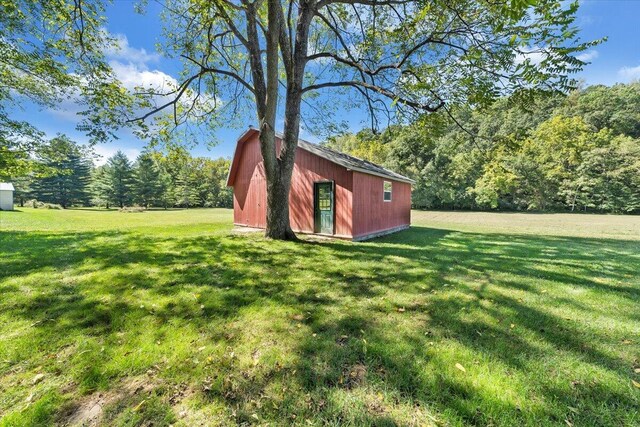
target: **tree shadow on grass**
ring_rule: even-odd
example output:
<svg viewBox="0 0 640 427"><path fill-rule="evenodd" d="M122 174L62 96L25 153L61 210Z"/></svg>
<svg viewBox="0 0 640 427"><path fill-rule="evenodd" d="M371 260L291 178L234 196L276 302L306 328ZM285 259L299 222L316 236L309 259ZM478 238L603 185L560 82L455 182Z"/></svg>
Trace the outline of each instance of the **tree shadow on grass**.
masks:
<svg viewBox="0 0 640 427"><path fill-rule="evenodd" d="M631 390L610 381L629 377L631 350L616 353L610 346L623 340L618 331L589 323L590 314L637 322L637 314L612 313L600 308L597 298L608 304L636 307L640 299L638 243L617 240L472 233L417 227L371 242L355 244L336 241L292 243L268 241L256 236L218 235L170 237L109 232L66 234L9 232L0 234L0 308L10 317L31 324L31 341L42 355L68 345L70 337L94 337L113 348L101 355L99 345L86 351L93 356L85 363L106 363L110 355L118 355L123 333L131 333L131 324L160 325L159 337L193 329L210 341L232 349L249 347L252 331L244 328L275 306L278 328L297 327L269 338L268 346L286 348L277 360L253 367L226 365L206 374L194 368L192 387L208 384L199 392L204 402L215 402L236 414L238 424L257 421L294 423L305 418L319 424L386 425L423 423L433 419L454 424L551 425L570 420L580 425L627 424L639 402ZM87 384L87 391L131 374L128 370L101 373L86 367L73 375L77 384ZM2 356L14 362L39 356L9 349ZM453 366L457 360L467 366L465 374ZM284 313L299 313L294 320L282 317ZM569 365L581 368L574 374L567 373ZM11 363L0 374L10 372Z"/></svg>

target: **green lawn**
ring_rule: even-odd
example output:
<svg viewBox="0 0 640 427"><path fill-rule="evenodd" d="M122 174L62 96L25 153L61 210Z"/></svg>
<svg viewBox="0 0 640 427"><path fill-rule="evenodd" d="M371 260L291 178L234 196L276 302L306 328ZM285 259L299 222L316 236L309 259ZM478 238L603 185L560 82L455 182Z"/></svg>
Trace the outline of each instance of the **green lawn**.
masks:
<svg viewBox="0 0 640 427"><path fill-rule="evenodd" d="M257 234L232 234L230 210L185 210L126 213L91 210L24 210L0 213L0 426L70 424L181 426L212 425L521 425L630 426L640 424L640 217L561 215L414 212L412 229L364 244L326 240L295 243L267 241Z"/></svg>

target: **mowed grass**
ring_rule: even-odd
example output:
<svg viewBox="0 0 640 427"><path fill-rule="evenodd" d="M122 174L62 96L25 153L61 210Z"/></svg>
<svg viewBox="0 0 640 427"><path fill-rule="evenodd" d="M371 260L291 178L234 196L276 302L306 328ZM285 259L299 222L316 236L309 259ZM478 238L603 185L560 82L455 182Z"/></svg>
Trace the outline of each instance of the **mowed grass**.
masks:
<svg viewBox="0 0 640 427"><path fill-rule="evenodd" d="M186 210L127 213L84 210L53 211L25 209L0 214L0 426L75 424L181 426L212 425L524 425L627 426L640 425L640 217L609 216L414 212L412 229L366 243L307 239L300 243L267 241L258 234L233 234L229 210Z"/></svg>

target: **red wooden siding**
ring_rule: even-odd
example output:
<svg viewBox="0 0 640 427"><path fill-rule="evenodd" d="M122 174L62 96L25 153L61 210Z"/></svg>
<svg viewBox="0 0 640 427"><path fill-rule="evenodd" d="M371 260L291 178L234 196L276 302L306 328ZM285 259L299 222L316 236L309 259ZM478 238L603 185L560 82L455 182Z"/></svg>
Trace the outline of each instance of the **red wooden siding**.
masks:
<svg viewBox="0 0 640 427"><path fill-rule="evenodd" d="M411 188L410 184L358 172L353 172L353 238L410 224L411 194ZM383 197L383 181L392 182L392 202L384 202Z"/></svg>
<svg viewBox="0 0 640 427"><path fill-rule="evenodd" d="M313 183L319 181L335 181L335 207L335 234L339 236L351 237L352 173L343 167L299 148L296 151L296 156L292 179L290 198L290 216L292 229L310 233L314 231L314 192Z"/></svg>
<svg viewBox="0 0 640 427"><path fill-rule="evenodd" d="M339 236L351 237L352 177L353 173L341 166L299 148L297 148L290 195L290 215L291 225L294 231L314 232L313 182L318 181L334 180L335 184L335 234ZM262 228L266 227L266 183L258 136L258 131L250 135L247 140L239 144L234 161L236 171L232 180L234 188L234 224Z"/></svg>
<svg viewBox="0 0 640 427"><path fill-rule="evenodd" d="M234 188L234 223L240 225L263 228L266 227L266 181L263 163L257 138L251 138L250 140L240 143L236 150L236 158L238 159L237 168L233 184Z"/></svg>

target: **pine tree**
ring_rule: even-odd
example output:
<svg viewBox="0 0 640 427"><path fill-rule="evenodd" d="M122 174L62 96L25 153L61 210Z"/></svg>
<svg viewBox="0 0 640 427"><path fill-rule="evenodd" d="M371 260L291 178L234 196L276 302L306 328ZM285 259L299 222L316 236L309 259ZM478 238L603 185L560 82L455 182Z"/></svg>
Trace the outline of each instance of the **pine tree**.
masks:
<svg viewBox="0 0 640 427"><path fill-rule="evenodd" d="M77 145L65 135L58 135L39 151L38 156L41 163L52 171L47 177L37 180L33 187L35 197L40 201L59 204L64 208L77 204L85 205L89 203L89 194L88 189L91 171L90 151L82 146Z"/></svg>
<svg viewBox="0 0 640 427"><path fill-rule="evenodd" d="M95 168L92 174L91 181L89 188L89 191L91 195L91 204L95 206L103 206L109 209L110 205L111 183L107 164Z"/></svg>
<svg viewBox="0 0 640 427"><path fill-rule="evenodd" d="M164 183L161 176L160 170L158 166L150 153L144 153L137 157L135 168L135 201L144 207L148 207L162 202L163 194L165 191Z"/></svg>
<svg viewBox="0 0 640 427"><path fill-rule="evenodd" d="M122 151L118 151L115 155L108 159L106 171L107 172L109 187L109 200L116 205L122 208L132 202L132 191L134 182L133 169L130 161Z"/></svg>
<svg viewBox="0 0 640 427"><path fill-rule="evenodd" d="M34 198L34 191L33 187L34 183L34 179L30 174L11 179L10 182L12 182L15 188L14 194L14 198L15 202L19 204L20 207L23 207L25 202L30 199Z"/></svg>

